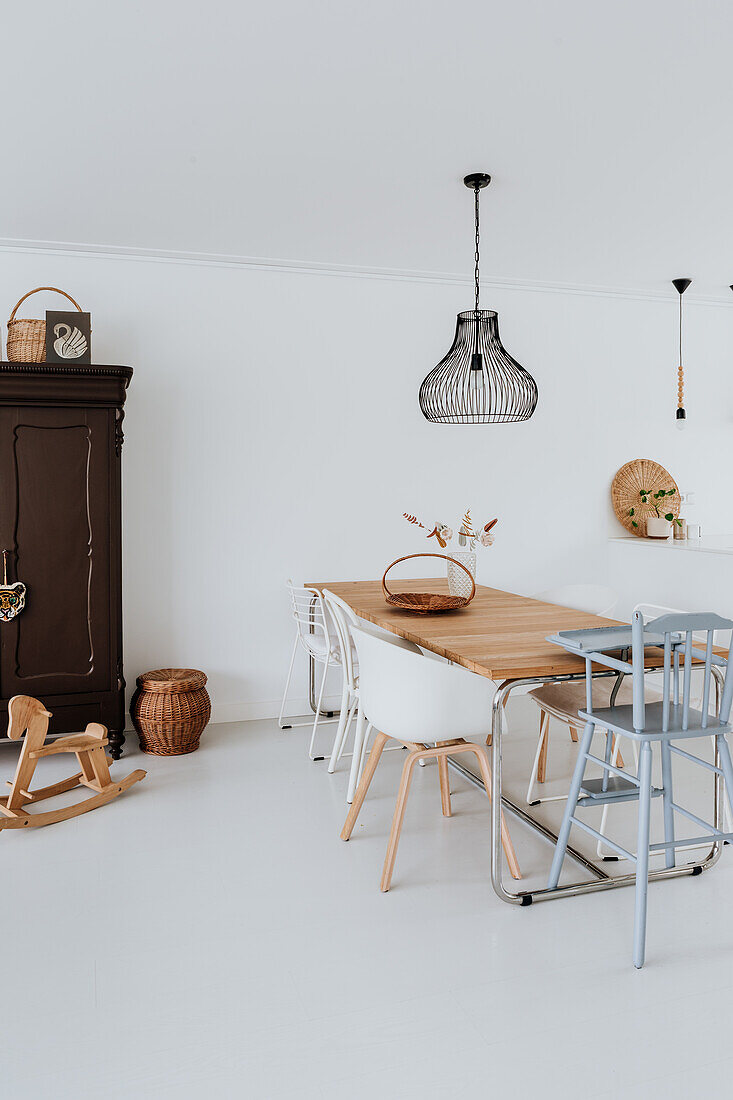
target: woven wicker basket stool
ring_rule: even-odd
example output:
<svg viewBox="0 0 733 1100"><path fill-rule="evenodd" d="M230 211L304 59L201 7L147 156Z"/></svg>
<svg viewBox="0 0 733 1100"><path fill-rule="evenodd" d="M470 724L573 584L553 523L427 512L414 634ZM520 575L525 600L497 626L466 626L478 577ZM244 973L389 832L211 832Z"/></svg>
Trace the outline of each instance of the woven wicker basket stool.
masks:
<svg viewBox="0 0 733 1100"><path fill-rule="evenodd" d="M167 756L188 754L198 749L200 737L210 718L211 704L206 687L207 677L203 672L193 669L165 668L145 673L137 678L137 690L132 698L130 712L133 724L139 736L141 749L148 754Z"/></svg>

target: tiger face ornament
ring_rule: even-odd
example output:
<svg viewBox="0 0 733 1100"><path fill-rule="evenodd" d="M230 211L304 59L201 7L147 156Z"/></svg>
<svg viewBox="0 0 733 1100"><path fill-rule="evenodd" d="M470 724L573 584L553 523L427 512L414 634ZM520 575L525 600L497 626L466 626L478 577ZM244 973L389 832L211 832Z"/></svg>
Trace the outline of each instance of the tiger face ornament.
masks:
<svg viewBox="0 0 733 1100"><path fill-rule="evenodd" d="M0 585L0 622L9 622L19 615L25 606L26 592L26 587L22 582L17 582L13 584L4 584Z"/></svg>

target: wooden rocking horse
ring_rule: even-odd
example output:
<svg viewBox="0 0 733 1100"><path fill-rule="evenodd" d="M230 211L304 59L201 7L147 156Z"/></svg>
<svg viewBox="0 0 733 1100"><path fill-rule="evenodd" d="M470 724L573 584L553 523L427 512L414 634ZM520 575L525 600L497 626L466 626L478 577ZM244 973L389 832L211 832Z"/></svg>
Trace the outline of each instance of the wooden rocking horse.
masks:
<svg viewBox="0 0 733 1100"><path fill-rule="evenodd" d="M16 741L26 734L14 778L8 785L11 789L9 795L0 797L0 829L45 826L88 812L112 800L146 776L145 770L135 770L119 782L110 778L109 761L104 748L108 743L106 727L97 723L88 723L85 733L57 738L46 746L45 741L51 715L39 700L26 696L15 696L8 703L8 736ZM30 786L39 758L63 753L75 753L81 771L54 784L31 791ZM26 806L72 790L78 786L86 786L95 793L90 797L66 807L41 813L26 813Z"/></svg>

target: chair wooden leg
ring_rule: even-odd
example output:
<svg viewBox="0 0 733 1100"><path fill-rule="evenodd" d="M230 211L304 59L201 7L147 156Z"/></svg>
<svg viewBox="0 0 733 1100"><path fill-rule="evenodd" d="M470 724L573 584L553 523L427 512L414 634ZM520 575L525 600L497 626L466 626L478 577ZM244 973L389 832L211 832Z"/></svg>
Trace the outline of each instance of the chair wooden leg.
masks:
<svg viewBox="0 0 733 1100"><path fill-rule="evenodd" d="M578 742L578 732L577 728L573 726L569 726L571 738L572 741L576 743Z"/></svg>
<svg viewBox="0 0 733 1100"><path fill-rule="evenodd" d="M375 737L362 778L355 793L353 802L340 835L342 840L348 841L350 837L369 788L371 782L386 742L388 738L384 733L380 732Z"/></svg>
<svg viewBox="0 0 733 1100"><path fill-rule="evenodd" d="M502 844L512 878L521 879L521 871L502 810L501 817L501 834ZM489 800L491 803L491 773L489 764L485 753L479 745L472 745L470 750L476 755Z"/></svg>
<svg viewBox="0 0 733 1100"><path fill-rule="evenodd" d="M452 813L449 782L448 763L446 754L438 757L438 766L441 796L442 812L444 816L450 817Z"/></svg>
<svg viewBox="0 0 733 1100"><path fill-rule="evenodd" d="M537 780L540 784L545 782L548 750L549 734L549 726L550 716L546 711L540 711L540 734L542 737L542 745L538 761L537 770Z"/></svg>
<svg viewBox="0 0 733 1100"><path fill-rule="evenodd" d="M411 781L413 770L422 750L409 752L404 764L393 819L382 875L381 884L381 892L387 892L390 888L392 875Z"/></svg>
<svg viewBox="0 0 733 1100"><path fill-rule="evenodd" d="M615 754L615 762L617 766L622 768L625 766L621 752L619 745L619 741L615 733L612 738L612 762Z"/></svg>

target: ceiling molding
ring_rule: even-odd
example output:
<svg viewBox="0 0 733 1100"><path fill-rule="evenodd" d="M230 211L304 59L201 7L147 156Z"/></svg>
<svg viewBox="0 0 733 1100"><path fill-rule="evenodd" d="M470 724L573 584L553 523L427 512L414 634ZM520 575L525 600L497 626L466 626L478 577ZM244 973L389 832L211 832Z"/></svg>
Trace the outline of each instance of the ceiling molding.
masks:
<svg viewBox="0 0 733 1100"><path fill-rule="evenodd" d="M278 272L290 274L448 285L473 286L473 276L454 273L388 269L231 255L78 243L0 238L0 253L58 255L186 265ZM481 285L498 289L537 293L566 294L667 303L676 300L670 291L657 292L631 287L616 287L492 277L481 278ZM688 296L685 304L732 307L733 299L730 293L726 296Z"/></svg>

